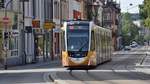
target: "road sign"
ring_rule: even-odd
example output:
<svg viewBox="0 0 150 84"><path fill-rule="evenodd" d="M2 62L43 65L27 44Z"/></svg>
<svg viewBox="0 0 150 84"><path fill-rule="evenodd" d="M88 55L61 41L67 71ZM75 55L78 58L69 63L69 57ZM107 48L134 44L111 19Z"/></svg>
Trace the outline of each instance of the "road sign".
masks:
<svg viewBox="0 0 150 84"><path fill-rule="evenodd" d="M47 21L44 23L44 28L48 30L54 28L54 24L55 25L53 22Z"/></svg>
<svg viewBox="0 0 150 84"><path fill-rule="evenodd" d="M8 25L9 21L9 18L7 17L3 17L3 23L4 25Z"/></svg>
<svg viewBox="0 0 150 84"><path fill-rule="evenodd" d="M32 27L35 28L40 28L40 20L32 20Z"/></svg>
<svg viewBox="0 0 150 84"><path fill-rule="evenodd" d="M26 29L26 33L32 33L32 27L30 26L26 26L25 29Z"/></svg>
<svg viewBox="0 0 150 84"><path fill-rule="evenodd" d="M4 32L4 39L5 39L9 38L9 32Z"/></svg>

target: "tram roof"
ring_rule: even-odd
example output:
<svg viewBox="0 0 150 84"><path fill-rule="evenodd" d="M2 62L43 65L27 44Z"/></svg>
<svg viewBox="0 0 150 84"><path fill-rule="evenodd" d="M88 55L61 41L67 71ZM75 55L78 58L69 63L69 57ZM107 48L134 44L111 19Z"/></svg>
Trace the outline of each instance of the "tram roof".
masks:
<svg viewBox="0 0 150 84"><path fill-rule="evenodd" d="M65 22L76 21L81 21L84 22L82 21L87 22L92 22L88 20L62 20Z"/></svg>
<svg viewBox="0 0 150 84"><path fill-rule="evenodd" d="M94 25L93 29L95 29L99 28L104 31L109 32L111 32L111 30L107 28L101 27L97 25Z"/></svg>

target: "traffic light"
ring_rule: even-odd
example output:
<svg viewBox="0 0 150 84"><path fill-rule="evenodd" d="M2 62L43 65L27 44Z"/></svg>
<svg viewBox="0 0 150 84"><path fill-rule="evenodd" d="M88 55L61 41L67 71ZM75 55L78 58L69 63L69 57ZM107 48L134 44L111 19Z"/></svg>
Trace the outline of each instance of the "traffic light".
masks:
<svg viewBox="0 0 150 84"><path fill-rule="evenodd" d="M9 33L8 32L4 32L4 39L7 39L9 37Z"/></svg>
<svg viewBox="0 0 150 84"><path fill-rule="evenodd" d="M0 8L5 8L4 4L5 6L4 1L5 0L0 0Z"/></svg>
<svg viewBox="0 0 150 84"><path fill-rule="evenodd" d="M31 26L27 26L25 27L26 33L32 33L32 27Z"/></svg>

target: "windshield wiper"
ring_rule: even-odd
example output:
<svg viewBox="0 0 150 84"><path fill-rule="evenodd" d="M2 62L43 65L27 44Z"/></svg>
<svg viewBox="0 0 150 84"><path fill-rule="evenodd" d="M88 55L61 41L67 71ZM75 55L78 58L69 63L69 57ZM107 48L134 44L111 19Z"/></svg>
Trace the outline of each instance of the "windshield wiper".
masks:
<svg viewBox="0 0 150 84"><path fill-rule="evenodd" d="M83 51L82 50L88 42L87 40L79 49L79 51Z"/></svg>

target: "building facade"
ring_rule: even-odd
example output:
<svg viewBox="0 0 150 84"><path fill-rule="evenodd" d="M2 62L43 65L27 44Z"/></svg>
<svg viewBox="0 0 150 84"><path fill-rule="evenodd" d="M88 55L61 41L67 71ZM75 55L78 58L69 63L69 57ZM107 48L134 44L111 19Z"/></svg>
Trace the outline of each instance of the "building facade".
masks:
<svg viewBox="0 0 150 84"><path fill-rule="evenodd" d="M103 27L108 28L112 30L112 36L113 48L114 50L118 50L121 45L121 37L120 34L121 36L120 32L121 34L121 29L120 24L121 26L120 21L120 13L121 15L120 10L120 5L115 2L112 0L107 0L107 1L103 8L103 24L102 22Z"/></svg>
<svg viewBox="0 0 150 84"><path fill-rule="evenodd" d="M87 13L88 11L87 16L88 20L94 21L95 24L101 26L102 26L102 21L103 17L102 19L103 15L103 8L105 1L106 0L88 0L87 3L87 9L88 9Z"/></svg>
<svg viewBox="0 0 150 84"><path fill-rule="evenodd" d="M13 1L7 0L5 0L5 5L5 9L1 9L0 12L0 19L1 24L0 29L2 29L1 34L2 34L1 41L1 56L0 54L1 63L4 65L12 65L21 64L21 62L22 58L20 54L21 50L20 51L21 46L20 37L20 30L22 27L22 12L20 6L21 8L21 3L17 0L11 0ZM3 19L4 17L8 18L8 23L3 23ZM6 5L7 5L9 6L6 7ZM7 48L7 52L6 50ZM4 11L5 10L7 11Z"/></svg>
<svg viewBox="0 0 150 84"><path fill-rule="evenodd" d="M82 6L83 8L84 5L84 0L69 0L69 19L71 20L76 19L80 19L84 17L83 14L84 16L83 12L84 14Z"/></svg>
<svg viewBox="0 0 150 84"><path fill-rule="evenodd" d="M10 2L9 3L7 9L7 15L9 19L10 23L9 26L9 30L6 31L9 31L11 33L11 37L8 42L8 44L7 44L9 49L7 52L7 65L16 65L21 64L32 63L36 61L37 55L37 49L41 44L40 42L42 42L42 48L44 50L42 55L44 56L46 51L49 56L49 53L51 53L51 48L52 42L50 45L50 41L52 41L52 37L50 36L54 33L50 31L46 31L43 26L45 21L55 21L53 18L53 7L53 0L31 0L23 2L21 0L6 0L5 2L5 6L8 2ZM0 12L0 27L2 27L1 29L6 29L3 27L3 18L5 16L4 9L1 9ZM39 23L39 27L35 28L33 28L33 24L31 23L35 20L37 20L41 23ZM1 56L2 61L1 62L5 63L5 56L6 58L5 51ZM1 38L1 44L3 44L4 39ZM5 46L1 46L1 51L4 47ZM42 36L42 41L39 41L39 38L40 40ZM2 37L4 31L2 30ZM45 39L50 39L48 40L43 40ZM47 46L48 44L48 47L44 47ZM37 44L38 43L40 44Z"/></svg>

